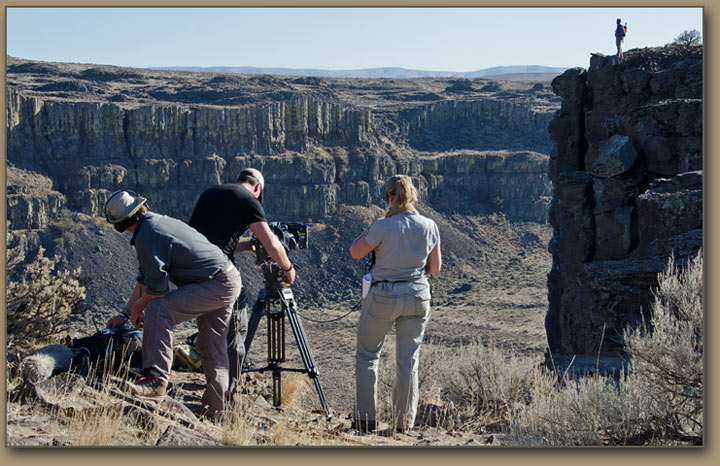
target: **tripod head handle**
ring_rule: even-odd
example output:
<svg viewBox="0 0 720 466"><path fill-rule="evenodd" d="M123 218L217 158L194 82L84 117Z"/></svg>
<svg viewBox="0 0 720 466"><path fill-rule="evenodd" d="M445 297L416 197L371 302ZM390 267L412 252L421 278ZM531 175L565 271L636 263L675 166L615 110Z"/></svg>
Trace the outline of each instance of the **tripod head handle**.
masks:
<svg viewBox="0 0 720 466"><path fill-rule="evenodd" d="M266 289L283 288L281 287L291 286L285 282L284 276L284 272L279 264L270 257L260 241L254 237L250 240L254 247L256 257L255 266L255 270L262 273L264 277L264 285Z"/></svg>

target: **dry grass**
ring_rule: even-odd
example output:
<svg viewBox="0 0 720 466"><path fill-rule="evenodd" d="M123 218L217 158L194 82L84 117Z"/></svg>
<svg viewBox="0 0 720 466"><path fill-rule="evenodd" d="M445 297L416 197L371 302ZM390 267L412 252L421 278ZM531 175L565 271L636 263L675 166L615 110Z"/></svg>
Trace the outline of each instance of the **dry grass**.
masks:
<svg viewBox="0 0 720 466"><path fill-rule="evenodd" d="M43 399L36 399L31 389L27 395L29 386L25 384L19 372L8 370L6 382L10 396L8 403L8 426L15 426L19 433L28 428L40 433L47 432L53 440L67 446L82 446L86 447L103 446L152 445L158 434L159 423L149 422L152 416L143 416L140 410L132 410L128 404L114 397L106 387L110 386L109 379L122 373L127 378L127 372L124 368L114 373L108 370L104 376L98 375L97 368L90 367L87 378L89 385L77 384L79 379L71 371L53 377L54 389L43 388ZM97 389L90 386L95 380ZM24 425L29 416L31 423ZM28 408L32 414L28 416Z"/></svg>
<svg viewBox="0 0 720 466"><path fill-rule="evenodd" d="M508 349L501 349L492 343L486 344L476 342L457 349L454 361L449 364L454 368L446 376L447 384L445 390L450 398L456 401L459 409L469 416L480 416L486 423L509 417L514 413L518 405L526 404L530 401L532 390L537 379L538 363L534 357L523 356Z"/></svg>
<svg viewBox="0 0 720 466"><path fill-rule="evenodd" d="M146 438L153 432L147 432L139 425L128 424L120 403L88 412L74 412L64 416L60 415L59 420L71 427L70 434L70 441L75 446L126 446L128 438L133 438L132 432L143 433ZM132 444L137 444L137 440L133 439ZM145 444L140 438L140 444Z"/></svg>
<svg viewBox="0 0 720 466"><path fill-rule="evenodd" d="M83 410L71 410L67 412L59 412L58 421L68 425L72 429L68 440L75 446L109 446L152 445L161 432L161 424L155 421L150 415L115 398L111 392L111 387L117 384L121 385L129 379L129 367L127 361L114 370L115 362L112 357L104 360L102 367L89 367L87 379L89 385L95 388L91 395L94 404L91 408ZM87 393L92 390L88 387L80 393Z"/></svg>
<svg viewBox="0 0 720 466"><path fill-rule="evenodd" d="M283 407L290 409L301 409L306 400L306 396L310 390L309 379L306 374L290 374L290 375L283 377L281 388L281 398Z"/></svg>
<svg viewBox="0 0 720 466"><path fill-rule="evenodd" d="M257 440L256 431L251 424L249 417L250 407L247 398L233 404L233 409L225 418L223 423L222 438L223 445L232 446L247 446L256 444Z"/></svg>
<svg viewBox="0 0 720 466"><path fill-rule="evenodd" d="M620 445L674 445L703 444L703 258L701 253L684 268L677 268L672 257L665 272L661 274L649 326L627 331L627 349L632 361L629 374L610 377L595 375L556 383L557 377L547 371L539 373L533 388L533 395L530 403L518 410L511 423L511 437L514 444L525 446Z"/></svg>

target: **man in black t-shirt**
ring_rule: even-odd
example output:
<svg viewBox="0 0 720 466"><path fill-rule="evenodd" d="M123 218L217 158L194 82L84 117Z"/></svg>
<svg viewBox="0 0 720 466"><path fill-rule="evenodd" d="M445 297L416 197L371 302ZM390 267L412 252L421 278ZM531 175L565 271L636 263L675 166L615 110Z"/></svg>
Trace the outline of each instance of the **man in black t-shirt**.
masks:
<svg viewBox="0 0 720 466"><path fill-rule="evenodd" d="M235 183L228 183L214 186L203 192L197 202L188 224L201 233L211 242L216 245L233 261L236 253L255 250L250 241L238 241L248 228L261 243L271 258L283 269L286 282L291 285L295 279L295 270L283 246L268 226L262 204L262 195L265 184L262 174L256 169L248 168L241 171ZM236 303L228 335L228 354L230 361L230 384L227 395L231 401L237 389L245 353L244 341L247 328L247 297L244 286Z"/></svg>

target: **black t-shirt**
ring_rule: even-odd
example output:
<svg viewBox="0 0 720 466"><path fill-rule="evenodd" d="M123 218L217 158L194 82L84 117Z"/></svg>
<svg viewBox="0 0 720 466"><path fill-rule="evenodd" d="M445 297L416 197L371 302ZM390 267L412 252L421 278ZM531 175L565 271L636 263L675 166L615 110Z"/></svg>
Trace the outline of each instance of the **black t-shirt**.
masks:
<svg viewBox="0 0 720 466"><path fill-rule="evenodd" d="M264 209L257 199L244 187L236 183L228 183L212 187L203 192L197 202L188 224L204 235L208 240L219 247L230 259L234 260L234 250L237 242L247 229L250 224L261 221L266 222Z"/></svg>

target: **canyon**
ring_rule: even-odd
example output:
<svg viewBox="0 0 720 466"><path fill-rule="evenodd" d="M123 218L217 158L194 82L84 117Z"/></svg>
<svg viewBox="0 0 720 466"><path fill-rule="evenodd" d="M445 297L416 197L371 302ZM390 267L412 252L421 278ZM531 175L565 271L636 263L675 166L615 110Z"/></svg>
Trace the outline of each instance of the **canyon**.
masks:
<svg viewBox="0 0 720 466"><path fill-rule="evenodd" d="M127 234L118 234L102 218L103 203L115 189L131 189L147 197L152 210L187 220L197 197L207 186L231 181L243 166L261 168L267 181L264 206L270 220L308 223L309 248L290 252L299 275L293 289L329 404L339 419L348 418L354 402L354 349L358 301L364 261L352 260L347 251L354 237L384 211L384 179L396 173L410 174L421 195L418 210L436 221L441 232L444 267L433 279L433 313L424 338L420 381L440 349L481 342L522 353L564 372L569 366L582 370L614 371L627 363L623 349L624 329L646 322L658 276L672 256L680 266L703 249L703 47L667 47L627 50L624 59L593 53L589 68L572 68L551 80L523 81L477 78L352 79L190 72L32 61L7 57L6 200L9 248L21 248L29 259L41 246L65 268L81 267L87 277L87 312L72 317L68 333L86 336L116 313L132 288L137 264ZM8 404L13 416L9 445L63 445L65 441L46 414L25 416L29 405ZM470 445L502 438L501 434L458 433L421 423L418 438L387 439L385 445ZM251 254L243 254L235 261L252 298L263 285ZM390 393L385 375L392 370L394 338L388 338L380 362L382 397ZM174 370L172 385L203 387L200 374ZM263 360L263 326L248 357L257 364ZM174 333L179 342L196 330L192 324L180 324ZM246 382L253 388L269 384L259 376ZM316 401L313 397L302 413L309 414ZM299 360L290 347L289 365ZM368 444L384 440L370 436Z"/></svg>
<svg viewBox="0 0 720 466"><path fill-rule="evenodd" d="M533 303L544 322L536 331L554 354L622 354L623 329L640 324L652 300L652 288L671 253L683 260L697 253L702 245L703 92L701 47L664 47L628 51L624 60L594 53L588 69L572 68L550 82L447 78L381 79L328 78L188 72L31 61L8 57L7 117L7 217L29 249L44 244L51 252L59 251L57 221L94 225L110 192L129 188L147 197L153 210L187 220L199 193L213 184L232 181L241 168L252 165L266 176L265 208L270 219L310 224L312 250L293 253L308 280L297 285L297 294L311 307L352 300L363 265L344 254L353 237L382 212L385 179L398 172L412 176L421 196L420 210L443 227L446 274L436 285L437 303L482 303L501 282L519 288L519 275L547 294L547 301ZM130 270L121 277L95 270L96 281L106 285L88 294L102 309L117 306L132 277ZM102 270L103 253L93 260L82 247L64 246L67 263ZM98 251L122 251L113 235L82 233L86 245ZM513 274L507 264L521 264L525 256L546 257ZM491 229L504 225L515 233L499 239ZM246 273L252 293L260 286L258 278ZM251 267L252 258L244 257L239 265Z"/></svg>

